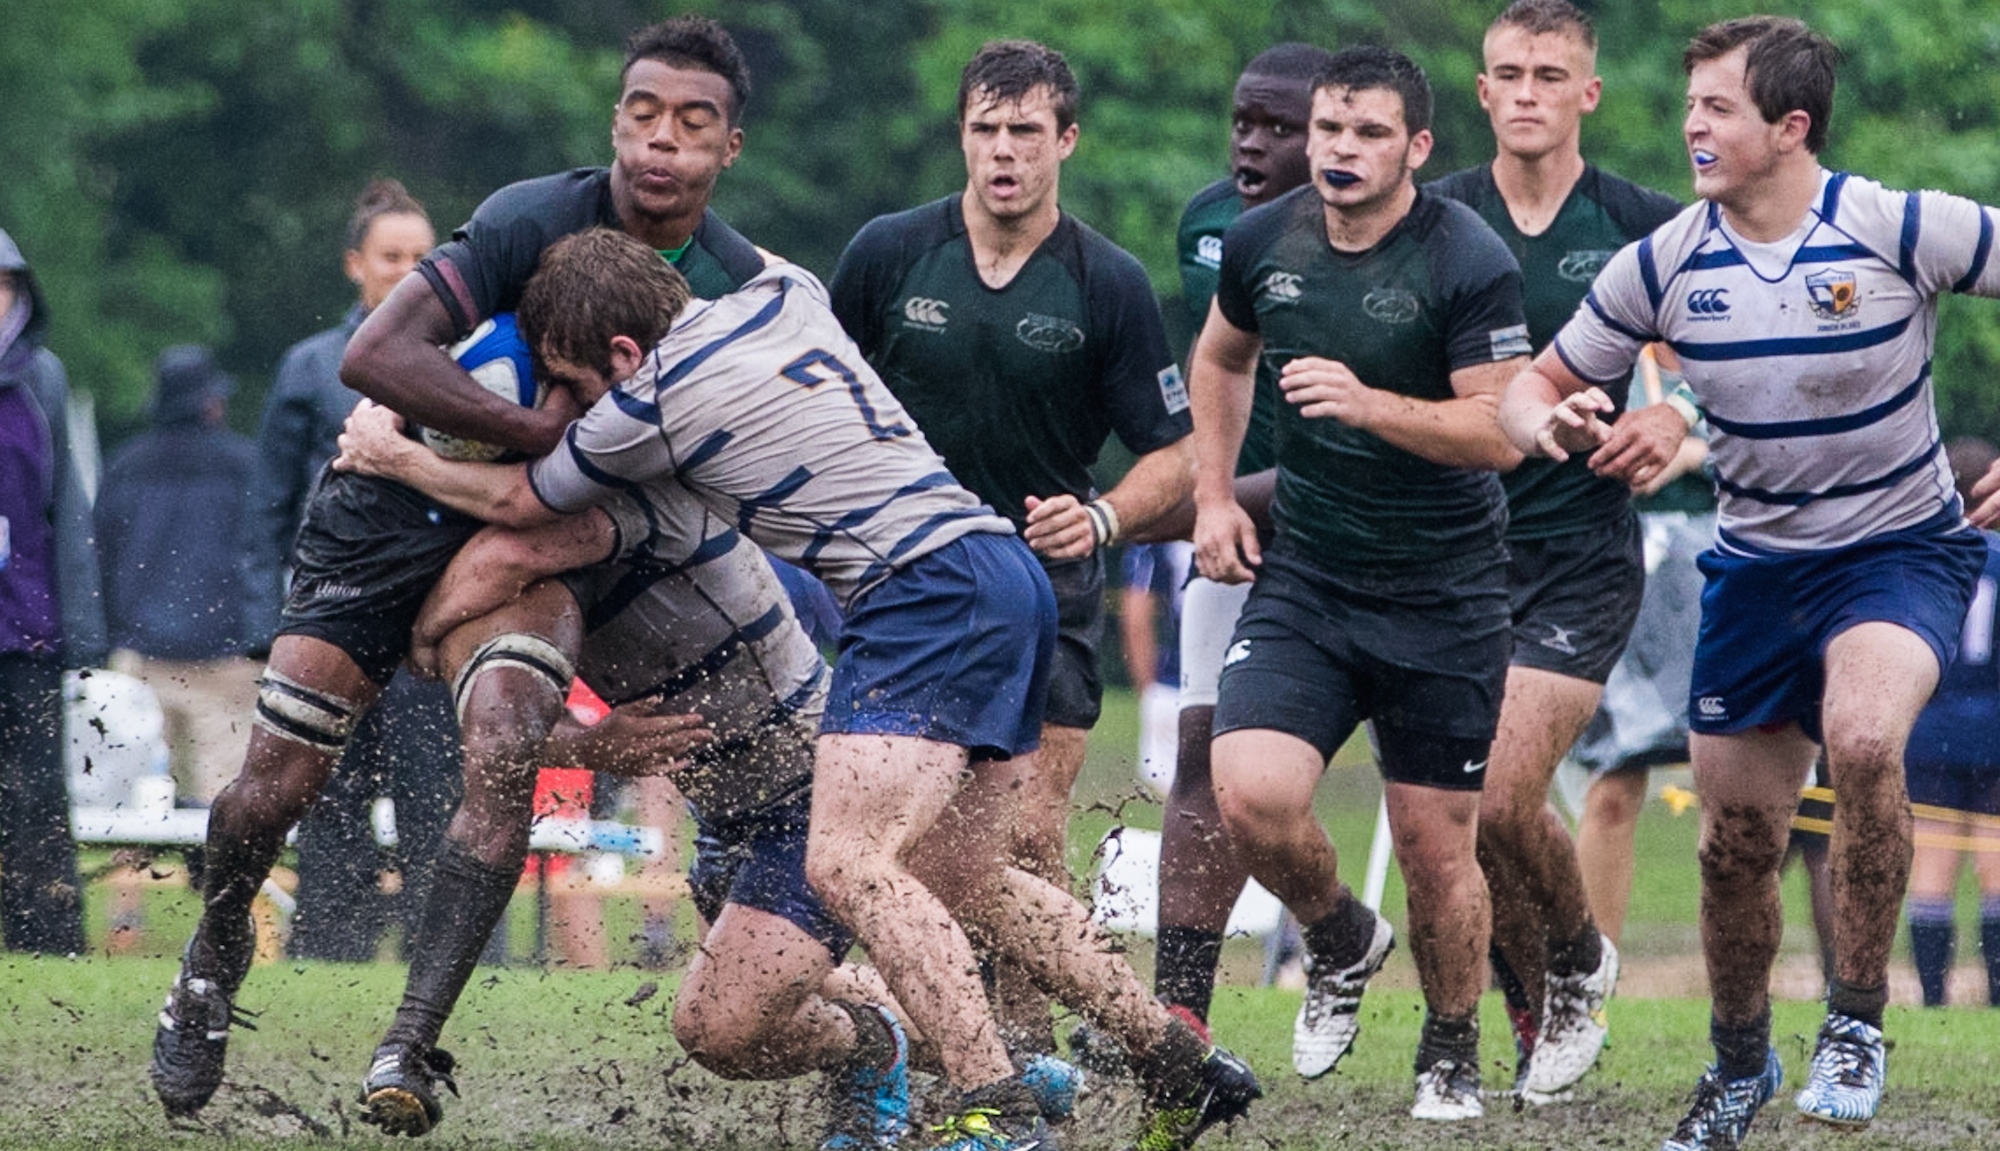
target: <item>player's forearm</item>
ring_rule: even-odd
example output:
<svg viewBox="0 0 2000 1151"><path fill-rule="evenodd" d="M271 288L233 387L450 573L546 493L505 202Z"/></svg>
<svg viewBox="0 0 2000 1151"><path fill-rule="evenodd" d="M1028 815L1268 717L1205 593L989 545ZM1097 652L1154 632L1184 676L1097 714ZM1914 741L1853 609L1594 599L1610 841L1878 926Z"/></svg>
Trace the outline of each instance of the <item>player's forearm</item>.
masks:
<svg viewBox="0 0 2000 1151"><path fill-rule="evenodd" d="M1426 401L1388 393L1382 397L1367 430L1393 445L1439 465L1505 471L1519 464L1522 454L1499 427L1497 398L1484 394L1458 397L1441 401Z"/></svg>
<svg viewBox="0 0 2000 1151"><path fill-rule="evenodd" d="M1232 372L1220 367L1198 363L1190 378L1190 397L1194 428L1192 437L1195 466L1193 493L1195 505L1233 498L1233 480L1244 437L1247 433L1254 385L1254 372Z"/></svg>
<svg viewBox="0 0 2000 1151"><path fill-rule="evenodd" d="M1189 438L1140 457L1119 483L1102 497L1114 509L1124 538L1148 529L1170 513L1192 494L1194 483L1194 451Z"/></svg>
<svg viewBox="0 0 2000 1151"><path fill-rule="evenodd" d="M1536 437L1548 423L1555 405L1561 401L1563 394L1556 382L1538 370L1539 362L1521 373L1510 382L1500 403L1498 418L1503 433L1514 448L1526 455L1542 455Z"/></svg>
<svg viewBox="0 0 2000 1151"><path fill-rule="evenodd" d="M491 524L513 528L530 528L551 523L561 518L532 492L526 464L492 464L445 460L412 441L410 450L399 454L391 477L419 490L455 510Z"/></svg>

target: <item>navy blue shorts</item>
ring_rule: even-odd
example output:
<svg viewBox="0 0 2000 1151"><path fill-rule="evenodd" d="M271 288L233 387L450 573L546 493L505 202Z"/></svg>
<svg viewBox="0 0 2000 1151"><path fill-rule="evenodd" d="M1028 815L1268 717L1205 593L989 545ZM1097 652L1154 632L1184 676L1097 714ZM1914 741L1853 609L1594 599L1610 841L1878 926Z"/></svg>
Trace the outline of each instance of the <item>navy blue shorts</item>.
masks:
<svg viewBox="0 0 2000 1151"><path fill-rule="evenodd" d="M811 796L808 788L791 799L720 826L697 819L694 859L687 878L695 908L712 925L728 902L774 915L796 926L826 946L835 964L842 962L855 941L853 934L833 917L806 880L805 859Z"/></svg>
<svg viewBox="0 0 2000 1151"><path fill-rule="evenodd" d="M1213 731L1274 730L1305 740L1330 759L1362 719L1374 719L1385 779L1456 790L1479 790L1502 699L1511 637L1504 564L1500 555L1434 566L1415 576L1372 582L1327 572L1276 546L1268 550L1224 658Z"/></svg>
<svg viewBox="0 0 2000 1151"><path fill-rule="evenodd" d="M1942 532L1925 527L1879 536L1836 550L1745 558L1707 550L1696 561L1706 579L1689 699L1689 729L1708 734L1727 734L1796 721L1810 738L1819 740L1825 652L1833 637L1864 622L1888 622L1908 629L1930 644L1941 672L1950 665L1975 583L1986 562L1985 542L1975 530L1964 528Z"/></svg>
<svg viewBox="0 0 2000 1151"><path fill-rule="evenodd" d="M1006 758L1038 748L1057 624L1057 609L1048 578L1028 547L1017 536L974 532L913 561L864 594L850 612L843 631L821 727L822 734L881 734L911 736L967 748L974 758Z"/></svg>
<svg viewBox="0 0 2000 1151"><path fill-rule="evenodd" d="M2000 699L1987 695L1947 696L1941 693L1918 719L1904 754L1910 802L1982 815L2000 815Z"/></svg>

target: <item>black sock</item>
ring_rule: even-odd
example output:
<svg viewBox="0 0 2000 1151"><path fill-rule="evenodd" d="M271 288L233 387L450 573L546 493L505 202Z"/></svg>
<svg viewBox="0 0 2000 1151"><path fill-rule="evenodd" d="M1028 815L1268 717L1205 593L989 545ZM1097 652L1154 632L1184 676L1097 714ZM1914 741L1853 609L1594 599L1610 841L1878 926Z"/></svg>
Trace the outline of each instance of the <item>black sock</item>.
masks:
<svg viewBox="0 0 2000 1151"><path fill-rule="evenodd" d="M1836 978L1829 981L1828 992L1829 1011L1855 1018L1880 1030L1888 996L1887 982L1871 988L1854 987Z"/></svg>
<svg viewBox="0 0 2000 1151"><path fill-rule="evenodd" d="M1981 946L1987 973L1989 988L1989 1005L2000 1006L2000 913L1985 914L1982 907L1981 932Z"/></svg>
<svg viewBox="0 0 2000 1151"><path fill-rule="evenodd" d="M237 830L211 823L204 850L203 911L186 961L189 975L218 981L233 994L240 985L254 956L255 940L251 908L282 847L287 828L270 829L260 826Z"/></svg>
<svg viewBox="0 0 2000 1151"><path fill-rule="evenodd" d="M1741 1025L1727 1025L1711 1017L1711 1042L1717 1055L1717 1068L1725 1080L1738 1080L1763 1075L1768 1057L1771 1015L1768 1005L1760 1016L1749 1023Z"/></svg>
<svg viewBox="0 0 2000 1151"><path fill-rule="evenodd" d="M1302 925L1302 936L1309 952L1317 963L1341 969L1351 966L1365 956L1374 936L1377 915L1365 906L1350 890L1343 887L1344 900L1334 910L1315 922Z"/></svg>
<svg viewBox="0 0 2000 1151"><path fill-rule="evenodd" d="M1918 973L1925 1007L1937 1007L1945 1004L1947 979L1955 949L1955 928L1952 917L1952 906L1949 900L1913 899L1908 900L1907 910L1912 958Z"/></svg>
<svg viewBox="0 0 2000 1151"><path fill-rule="evenodd" d="M1450 1019L1428 1012L1422 1027L1414 1068L1419 1074L1441 1061L1450 1060L1463 1066L1478 1067L1479 1030L1476 1015Z"/></svg>
<svg viewBox="0 0 2000 1151"><path fill-rule="evenodd" d="M1583 929L1575 938L1564 941L1551 940L1548 953L1548 975L1555 977L1568 977L1595 971L1601 963L1603 939L1594 922L1587 917Z"/></svg>
<svg viewBox="0 0 2000 1151"><path fill-rule="evenodd" d="M1155 992L1166 1003L1186 1008L1202 1021L1207 1023L1223 941L1222 933L1190 927L1162 926L1157 937Z"/></svg>
<svg viewBox="0 0 2000 1151"><path fill-rule="evenodd" d="M1539 1004L1530 1004L1525 987L1497 945L1490 943L1488 955L1496 986L1502 991L1505 1002L1510 1011L1527 1014L1530 1018L1539 1017Z"/></svg>
<svg viewBox="0 0 2000 1151"><path fill-rule="evenodd" d="M498 867L482 862L458 842L447 839L434 864L430 891L411 949L405 994L382 1044L407 1045L425 1049L433 1046L478 960L492 929L503 915L520 876L520 862Z"/></svg>

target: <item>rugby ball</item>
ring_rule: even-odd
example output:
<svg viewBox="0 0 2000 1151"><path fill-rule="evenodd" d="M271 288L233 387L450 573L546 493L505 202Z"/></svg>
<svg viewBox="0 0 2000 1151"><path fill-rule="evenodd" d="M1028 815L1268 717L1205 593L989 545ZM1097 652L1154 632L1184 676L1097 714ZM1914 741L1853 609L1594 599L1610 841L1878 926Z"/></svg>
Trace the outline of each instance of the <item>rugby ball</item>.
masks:
<svg viewBox="0 0 2000 1151"><path fill-rule="evenodd" d="M531 352L520 333L514 313L501 313L481 323L467 338L447 348L447 354L486 390L523 407L540 407L548 391L535 377ZM424 427L421 433L424 443L441 457L457 461L492 462L506 455L506 449Z"/></svg>

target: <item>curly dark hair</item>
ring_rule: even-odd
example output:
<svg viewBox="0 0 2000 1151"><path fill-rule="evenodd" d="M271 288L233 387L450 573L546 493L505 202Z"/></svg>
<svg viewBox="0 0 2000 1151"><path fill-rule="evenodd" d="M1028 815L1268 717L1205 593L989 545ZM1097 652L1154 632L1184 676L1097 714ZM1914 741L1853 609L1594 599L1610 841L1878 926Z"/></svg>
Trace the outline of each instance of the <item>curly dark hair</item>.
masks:
<svg viewBox="0 0 2000 1151"><path fill-rule="evenodd" d="M627 39L625 61L621 70L621 82L635 62L651 58L676 67L690 66L715 73L727 81L731 90L732 104L727 117L732 125L739 121L752 93L751 74L744 56L728 32L715 20L695 15L684 15L635 31Z"/></svg>

